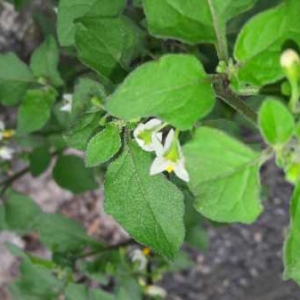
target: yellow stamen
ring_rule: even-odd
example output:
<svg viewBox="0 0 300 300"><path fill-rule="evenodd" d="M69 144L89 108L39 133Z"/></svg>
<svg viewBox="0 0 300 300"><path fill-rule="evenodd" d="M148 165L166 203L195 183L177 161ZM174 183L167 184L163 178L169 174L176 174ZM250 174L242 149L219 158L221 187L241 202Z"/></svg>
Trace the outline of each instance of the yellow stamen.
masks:
<svg viewBox="0 0 300 300"><path fill-rule="evenodd" d="M172 173L174 171L174 167L170 165L168 165L166 169L166 170L168 173Z"/></svg>
<svg viewBox="0 0 300 300"><path fill-rule="evenodd" d="M3 137L7 139L11 138L13 135L14 137L15 131L13 130L4 130L2 134Z"/></svg>
<svg viewBox="0 0 300 300"><path fill-rule="evenodd" d="M145 256L146 256L150 255L151 251L150 248L146 247L145 248L144 247L142 251L144 255Z"/></svg>

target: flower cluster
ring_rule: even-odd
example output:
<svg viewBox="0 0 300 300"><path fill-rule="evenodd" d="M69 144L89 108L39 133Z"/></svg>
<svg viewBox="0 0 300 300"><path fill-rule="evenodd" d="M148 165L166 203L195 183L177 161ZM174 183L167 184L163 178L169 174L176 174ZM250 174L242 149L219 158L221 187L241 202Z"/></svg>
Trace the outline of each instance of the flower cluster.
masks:
<svg viewBox="0 0 300 300"><path fill-rule="evenodd" d="M15 134L15 131L10 129L6 129L5 125L0 119L0 160L5 160L3 161L11 160L13 156L14 150L6 145L7 141Z"/></svg>
<svg viewBox="0 0 300 300"><path fill-rule="evenodd" d="M187 182L189 181L189 176L187 171L185 167L185 161L178 138L179 132L172 129L168 132L163 145L163 136L160 130L166 126L160 120L156 119L152 119L146 123L140 123L134 131L134 137L140 147L146 151L151 152L155 152L156 156L151 166L150 170L150 174L153 175L166 171L170 173L173 172L181 179Z"/></svg>

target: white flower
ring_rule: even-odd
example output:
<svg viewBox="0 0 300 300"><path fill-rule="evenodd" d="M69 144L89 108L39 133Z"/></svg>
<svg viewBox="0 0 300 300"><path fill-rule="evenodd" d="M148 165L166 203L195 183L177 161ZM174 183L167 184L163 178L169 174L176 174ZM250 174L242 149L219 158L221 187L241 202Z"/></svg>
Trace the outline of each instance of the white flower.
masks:
<svg viewBox="0 0 300 300"><path fill-rule="evenodd" d="M297 63L298 65L300 64L300 60L299 56L296 51L295 51L291 49L286 49L282 54L280 60L281 66L285 68L290 68L293 64Z"/></svg>
<svg viewBox="0 0 300 300"><path fill-rule="evenodd" d="M155 285L150 285L152 286L148 286L145 291L149 296L156 297L158 296L162 298L166 298L167 294L166 290L160 287Z"/></svg>
<svg viewBox="0 0 300 300"><path fill-rule="evenodd" d="M145 124L141 123L137 126L133 133L135 139L139 146L144 150L148 152L153 152L155 151L157 153L162 151L163 147L161 143L162 139L162 133L156 131L160 126L163 122L157 119L152 119L146 123Z"/></svg>
<svg viewBox="0 0 300 300"><path fill-rule="evenodd" d="M0 158L3 160L11 160L13 156L14 150L11 148L4 146L0 148Z"/></svg>
<svg viewBox="0 0 300 300"><path fill-rule="evenodd" d="M72 94L64 94L63 96L64 102L63 106L60 109L60 111L69 112L69 114L72 110L73 96Z"/></svg>
<svg viewBox="0 0 300 300"><path fill-rule="evenodd" d="M142 271L146 269L147 263L148 261L142 250L138 249L136 249L132 252L131 257L132 262L138 262L139 264L139 270Z"/></svg>
<svg viewBox="0 0 300 300"><path fill-rule="evenodd" d="M178 177L187 182L189 181L189 175L185 167L185 160L182 152L181 147L177 139L174 139L174 131L172 128L168 134L166 138L165 144L163 148L163 151L159 153L153 162L150 169L150 175L154 175L160 173L164 171L168 171L169 173L174 172Z"/></svg>

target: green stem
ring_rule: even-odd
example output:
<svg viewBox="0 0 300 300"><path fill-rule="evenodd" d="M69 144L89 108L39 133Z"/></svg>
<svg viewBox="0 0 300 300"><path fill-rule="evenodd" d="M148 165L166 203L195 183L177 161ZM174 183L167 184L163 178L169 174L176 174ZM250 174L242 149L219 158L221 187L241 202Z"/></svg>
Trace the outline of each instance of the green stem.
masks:
<svg viewBox="0 0 300 300"><path fill-rule="evenodd" d="M235 110L244 116L253 126L257 128L258 127L257 120L257 113L253 110L238 96L231 91L228 85L227 80L226 78L222 78L222 76L213 76L212 78L217 95L217 97L223 101Z"/></svg>
<svg viewBox="0 0 300 300"><path fill-rule="evenodd" d="M219 21L219 19L215 11L215 8L213 4L212 0L207 0L211 14L213 22L213 25L217 41L216 47L217 49L217 53L220 61L223 61L228 62L229 57L228 56L228 47L226 37L223 31L220 26Z"/></svg>
<svg viewBox="0 0 300 300"><path fill-rule="evenodd" d="M293 113L299 113L297 105L298 103L300 94L298 82L297 80L290 80L291 88L292 88L292 92L290 100L289 105L290 108Z"/></svg>

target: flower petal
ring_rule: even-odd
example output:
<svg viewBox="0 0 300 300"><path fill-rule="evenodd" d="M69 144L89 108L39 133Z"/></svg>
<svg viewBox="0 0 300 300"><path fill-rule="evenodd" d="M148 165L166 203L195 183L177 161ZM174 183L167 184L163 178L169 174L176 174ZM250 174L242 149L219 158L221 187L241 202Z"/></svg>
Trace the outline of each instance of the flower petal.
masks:
<svg viewBox="0 0 300 300"><path fill-rule="evenodd" d="M165 171L168 166L168 162L161 156L157 156L154 160L151 166L150 171L150 175L155 175L160 173L164 171Z"/></svg>
<svg viewBox="0 0 300 300"><path fill-rule="evenodd" d="M150 120L144 124L146 129L150 130L155 128L156 127L161 125L162 123L162 121L158 119L154 119L156 118Z"/></svg>
<svg viewBox="0 0 300 300"><path fill-rule="evenodd" d="M174 136L175 133L173 129L171 129L168 134L165 141L164 148L164 152L166 152L170 147L172 143Z"/></svg>
<svg viewBox="0 0 300 300"><path fill-rule="evenodd" d="M162 134L158 133L153 133L152 136L152 142L153 152L154 150L157 156L162 156L163 152L163 146L161 142L162 136Z"/></svg>
<svg viewBox="0 0 300 300"><path fill-rule="evenodd" d="M174 173L177 174L175 175L184 181L189 182L189 175L187 171L183 162L181 161L180 161L175 165L174 169Z"/></svg>

